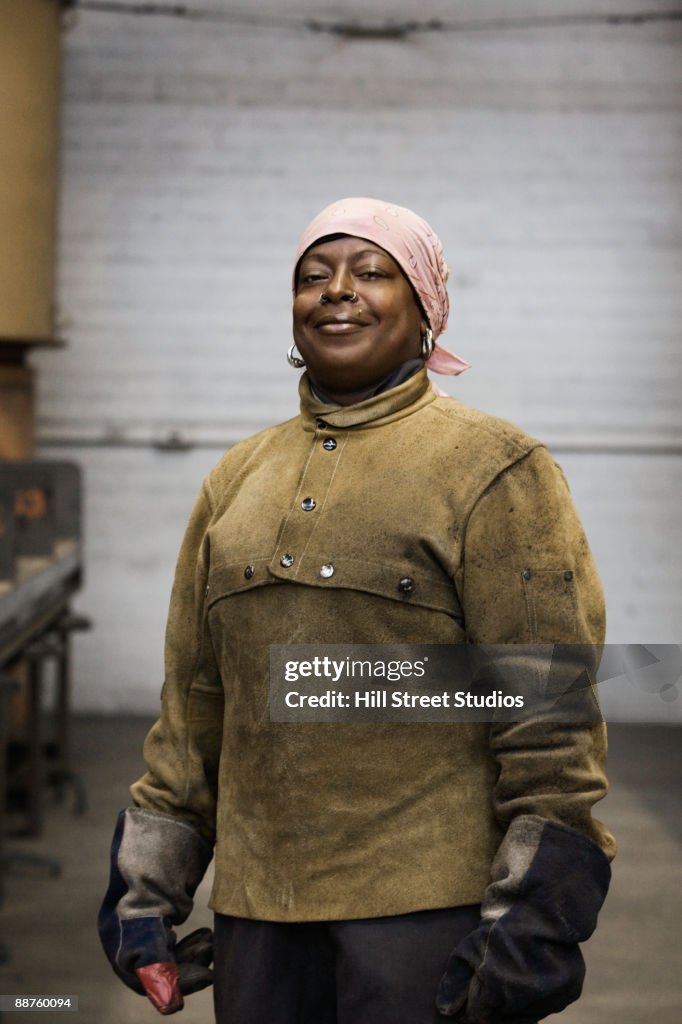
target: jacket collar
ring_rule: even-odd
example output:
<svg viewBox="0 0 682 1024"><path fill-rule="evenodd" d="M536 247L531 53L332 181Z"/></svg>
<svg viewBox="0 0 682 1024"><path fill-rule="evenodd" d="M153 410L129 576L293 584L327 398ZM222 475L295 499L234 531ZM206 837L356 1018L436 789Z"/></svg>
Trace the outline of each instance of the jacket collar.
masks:
<svg viewBox="0 0 682 1024"><path fill-rule="evenodd" d="M325 403L316 398L311 389L307 372L302 375L299 384L299 390L302 421L304 430L315 430L320 419L330 426L338 428L349 428L367 425L378 426L412 414L432 402L436 396L431 387L426 371L422 369L403 383L355 405L342 406Z"/></svg>

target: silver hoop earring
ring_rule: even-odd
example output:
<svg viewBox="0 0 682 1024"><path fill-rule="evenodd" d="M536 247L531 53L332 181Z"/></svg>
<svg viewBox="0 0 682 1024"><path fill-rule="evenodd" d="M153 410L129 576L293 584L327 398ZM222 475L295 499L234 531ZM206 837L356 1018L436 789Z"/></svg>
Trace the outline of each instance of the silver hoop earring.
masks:
<svg viewBox="0 0 682 1024"><path fill-rule="evenodd" d="M356 291L353 291L349 297L348 301L353 302L359 301L358 300L358 296Z"/></svg>
<svg viewBox="0 0 682 1024"><path fill-rule="evenodd" d="M287 362L294 368L299 369L305 367L305 363L304 360L294 354L296 347L294 342L287 351Z"/></svg>
<svg viewBox="0 0 682 1024"><path fill-rule="evenodd" d="M426 362L430 358L433 352L435 345L433 338L433 333L431 328L427 327L426 331L421 337L421 356Z"/></svg>
<svg viewBox="0 0 682 1024"><path fill-rule="evenodd" d="M328 302L329 302L329 297L324 293L326 292L321 292L319 298L319 302L322 306Z"/></svg>

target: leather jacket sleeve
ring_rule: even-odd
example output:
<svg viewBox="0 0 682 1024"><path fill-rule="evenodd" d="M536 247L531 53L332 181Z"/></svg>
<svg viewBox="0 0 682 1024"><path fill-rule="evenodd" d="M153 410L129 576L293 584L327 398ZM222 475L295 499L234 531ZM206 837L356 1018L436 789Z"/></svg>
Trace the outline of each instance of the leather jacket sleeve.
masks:
<svg viewBox="0 0 682 1024"><path fill-rule="evenodd" d="M538 446L505 470L486 488L470 514L466 530L461 572L457 581L465 612L467 633L471 642L489 644L574 644L586 662L587 673L593 674L598 664L605 624L602 588L580 520L577 515L564 476L544 447ZM499 769L493 795L494 814L504 832L518 815L535 815L577 830L596 842L611 857L614 851L613 838L591 816L591 806L605 795L606 734L603 722L594 723L594 714L591 722L503 722L491 724L488 742ZM585 700L596 700L591 687L585 690Z"/></svg>
<svg viewBox="0 0 682 1024"><path fill-rule="evenodd" d="M166 630L165 653L165 678L162 693L160 717L148 735L144 750L148 771L130 790L136 806L184 820L212 844L215 840L217 773L222 738L223 690L207 624L207 586L210 546L207 531L214 510L209 488L206 482L195 505L186 530L177 564Z"/></svg>

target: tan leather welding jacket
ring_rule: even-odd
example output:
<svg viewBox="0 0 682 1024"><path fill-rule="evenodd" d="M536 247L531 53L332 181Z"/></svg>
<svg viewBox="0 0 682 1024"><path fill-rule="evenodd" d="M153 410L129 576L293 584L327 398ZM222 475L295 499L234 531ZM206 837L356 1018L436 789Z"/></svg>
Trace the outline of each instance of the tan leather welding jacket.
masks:
<svg viewBox="0 0 682 1024"><path fill-rule="evenodd" d="M566 724L276 723L268 717L269 645L292 643L454 643L601 642L604 627L602 591L586 540L563 477L545 448L513 425L434 394L423 370L402 385L351 407L328 406L315 399L305 374L301 381L301 415L233 446L206 479L190 520L178 562L168 621L162 712L145 745L148 772L131 788L135 804L185 820L216 844L212 907L218 912L260 919L294 921L372 917L479 902L489 881L490 863L512 818L533 813L583 831L611 854L612 838L591 815L591 806L604 795L604 726Z"/></svg>

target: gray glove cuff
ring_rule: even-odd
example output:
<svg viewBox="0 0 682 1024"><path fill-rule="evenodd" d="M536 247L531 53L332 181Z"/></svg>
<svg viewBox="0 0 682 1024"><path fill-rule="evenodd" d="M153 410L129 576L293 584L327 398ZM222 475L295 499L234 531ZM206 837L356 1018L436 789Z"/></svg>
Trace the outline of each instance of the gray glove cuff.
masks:
<svg viewBox="0 0 682 1024"><path fill-rule="evenodd" d="M212 849L203 837L191 826L177 819L140 808L128 808L124 813L124 823L117 860L118 868L127 888L118 905L118 912L122 920L157 915L175 925L183 923L191 912L194 894L212 857Z"/></svg>

